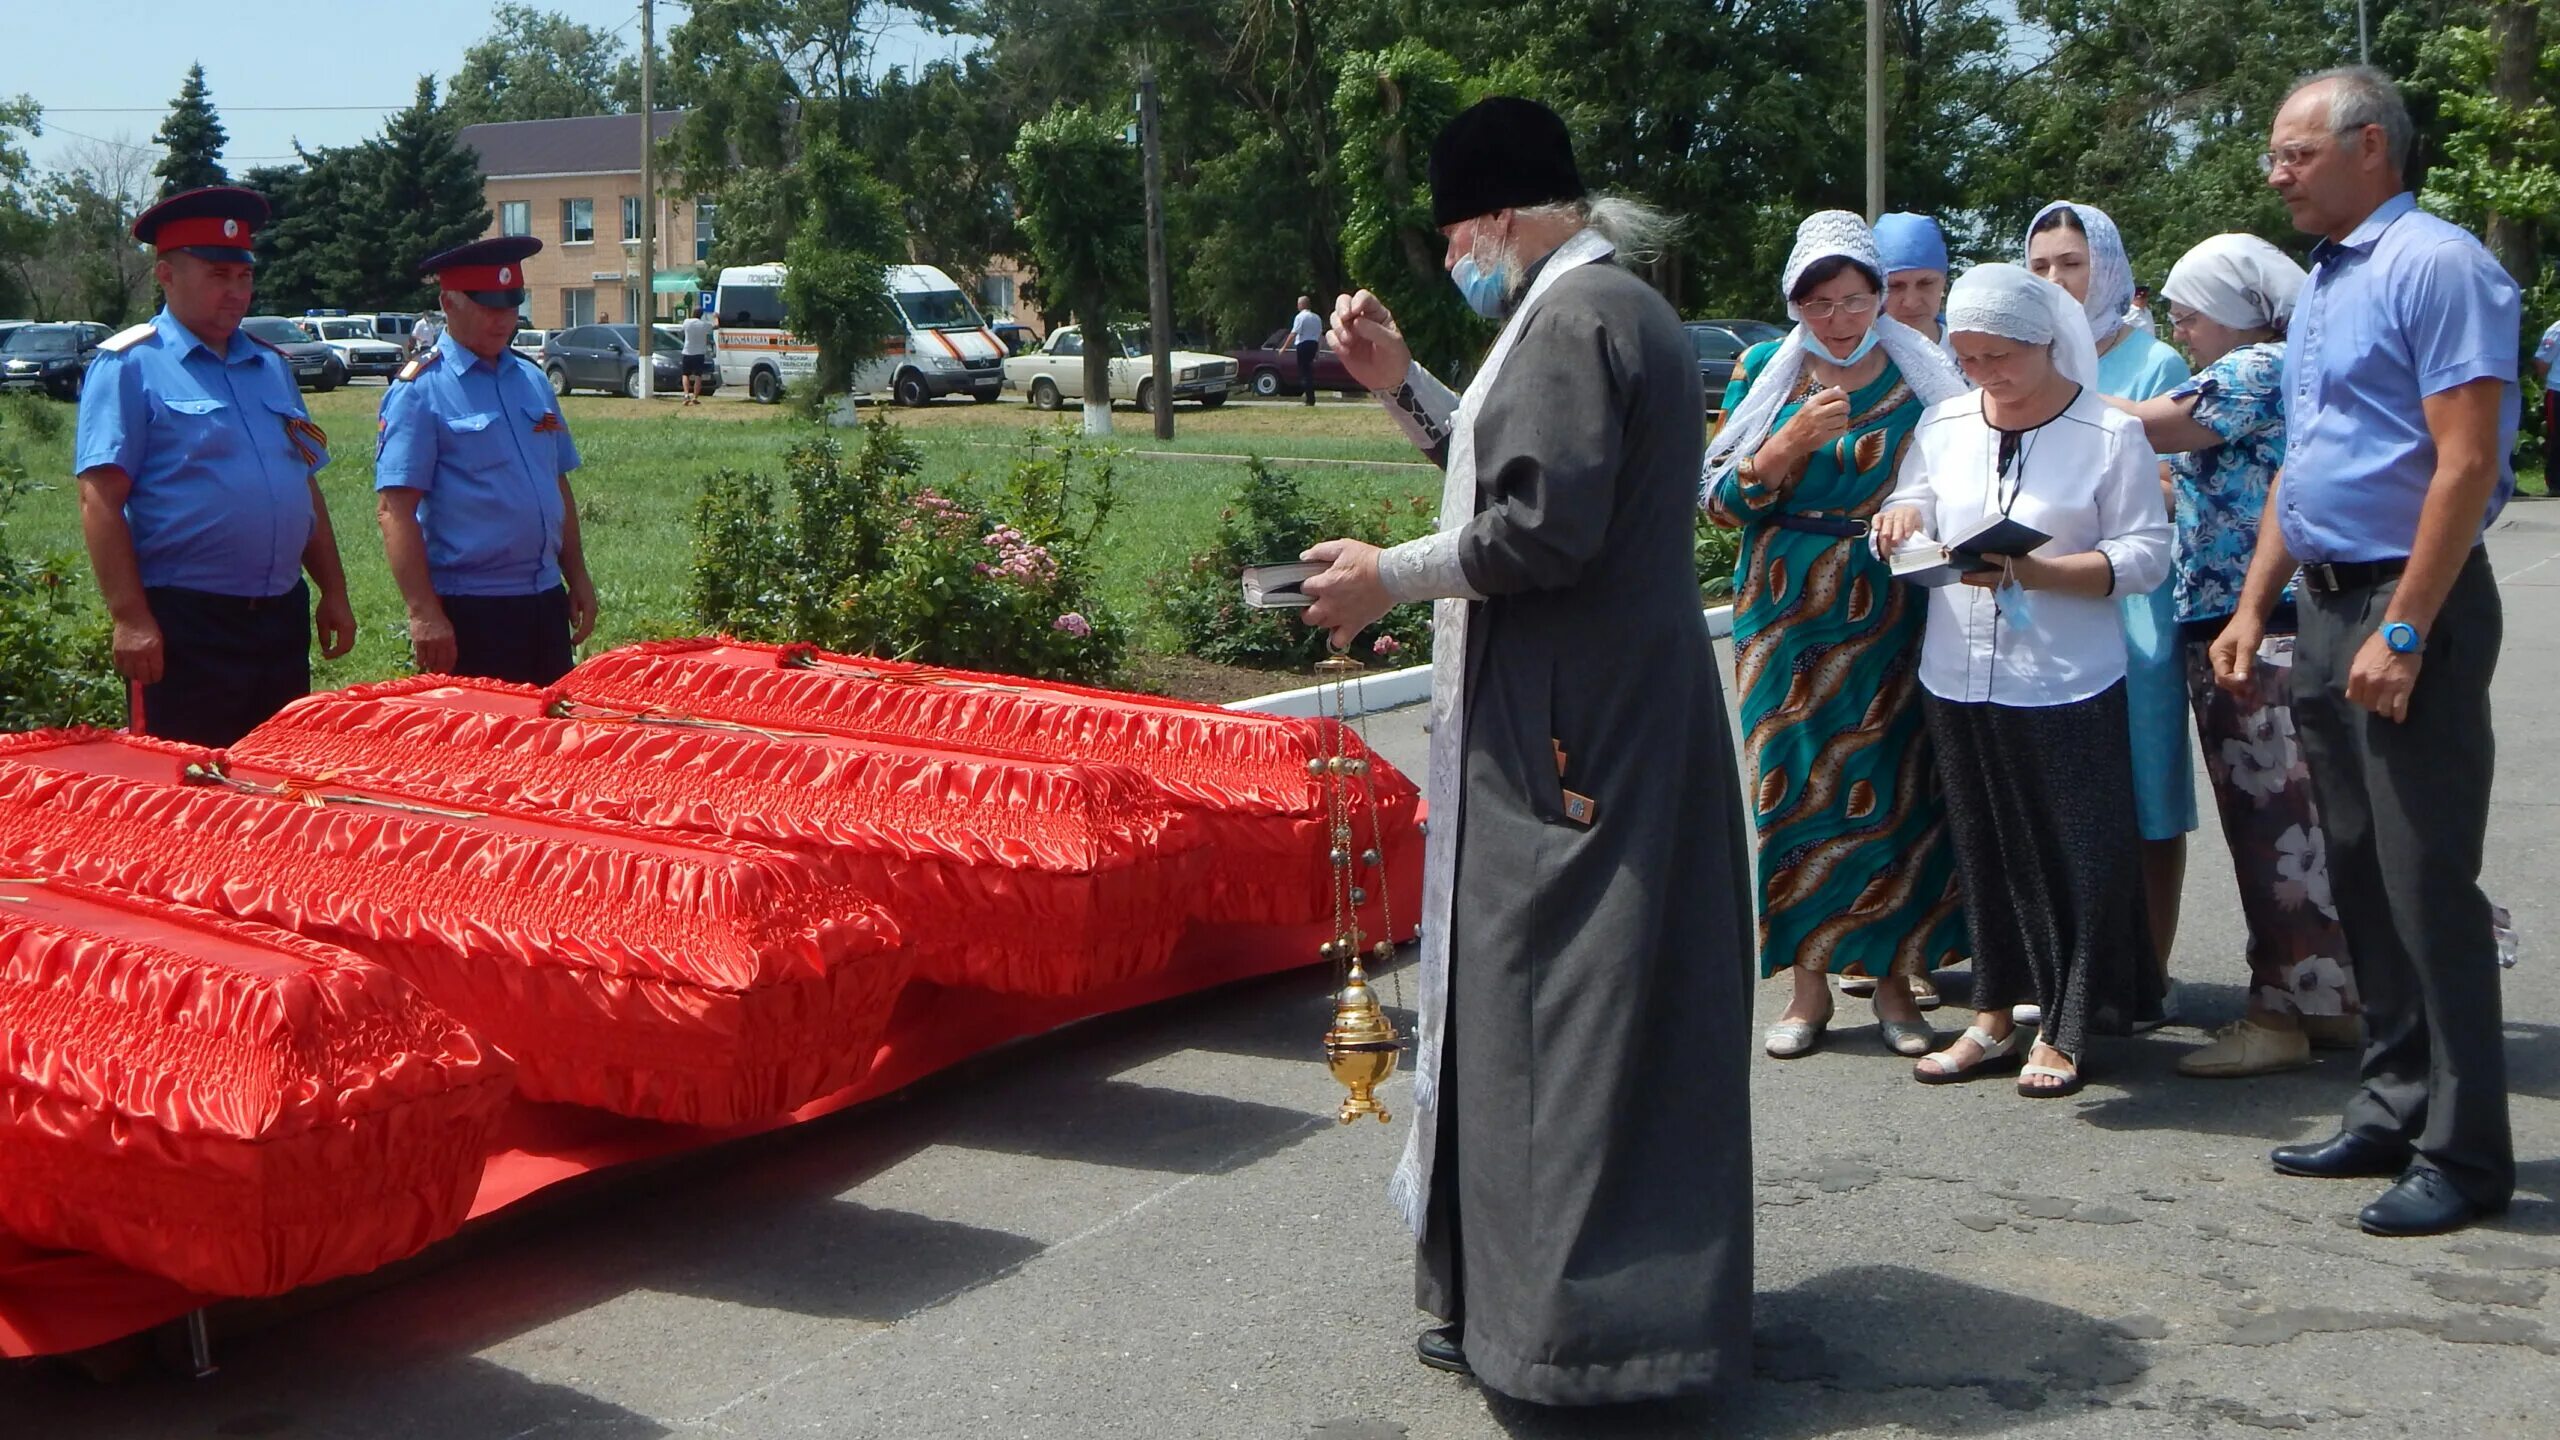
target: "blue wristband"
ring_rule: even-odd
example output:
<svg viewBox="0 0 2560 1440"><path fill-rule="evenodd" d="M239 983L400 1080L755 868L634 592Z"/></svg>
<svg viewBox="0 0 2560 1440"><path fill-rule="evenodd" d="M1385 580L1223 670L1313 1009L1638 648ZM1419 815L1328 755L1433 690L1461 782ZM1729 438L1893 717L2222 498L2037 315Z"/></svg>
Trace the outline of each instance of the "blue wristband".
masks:
<svg viewBox="0 0 2560 1440"><path fill-rule="evenodd" d="M2406 621L2388 623L2382 627L2381 634L2392 653L2405 655L2420 652L2423 642L2416 628Z"/></svg>

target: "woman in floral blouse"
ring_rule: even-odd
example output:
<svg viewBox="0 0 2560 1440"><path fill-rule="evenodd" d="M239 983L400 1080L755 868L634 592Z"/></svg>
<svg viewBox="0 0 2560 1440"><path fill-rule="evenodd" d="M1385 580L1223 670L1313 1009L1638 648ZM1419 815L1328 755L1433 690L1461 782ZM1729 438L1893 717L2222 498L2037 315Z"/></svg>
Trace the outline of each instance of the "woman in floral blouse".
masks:
<svg viewBox="0 0 2560 1440"><path fill-rule="evenodd" d="M2308 1064L2312 1046L2347 1048L2358 1044L2357 997L2330 893L2316 804L2286 695L2295 642L2291 593L2271 618L2248 686L2236 693L2216 685L2207 650L2237 606L2271 481L2283 464L2282 338L2305 273L2276 247L2252 235L2230 234L2207 240L2178 261L2163 287L2173 334L2200 367L2190 380L2149 401L2113 403L2142 419L2155 450L2172 457L2175 603L2190 699L2240 890L2252 979L2247 1016L2180 1061L2182 1074L2217 1077L2257 1075Z"/></svg>

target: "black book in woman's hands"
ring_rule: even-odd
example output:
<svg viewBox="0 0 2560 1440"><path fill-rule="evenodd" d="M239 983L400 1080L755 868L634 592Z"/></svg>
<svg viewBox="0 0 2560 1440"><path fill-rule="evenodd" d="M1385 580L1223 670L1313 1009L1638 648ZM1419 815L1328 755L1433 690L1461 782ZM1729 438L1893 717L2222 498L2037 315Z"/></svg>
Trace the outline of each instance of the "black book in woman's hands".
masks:
<svg viewBox="0 0 2560 1440"><path fill-rule="evenodd" d="M1997 568L1990 562L1996 557L2014 558L2028 555L2051 539L2047 534L2007 516L1995 514L1943 543L1916 535L1889 558L1894 578L1933 588L1954 583L1961 575Z"/></svg>

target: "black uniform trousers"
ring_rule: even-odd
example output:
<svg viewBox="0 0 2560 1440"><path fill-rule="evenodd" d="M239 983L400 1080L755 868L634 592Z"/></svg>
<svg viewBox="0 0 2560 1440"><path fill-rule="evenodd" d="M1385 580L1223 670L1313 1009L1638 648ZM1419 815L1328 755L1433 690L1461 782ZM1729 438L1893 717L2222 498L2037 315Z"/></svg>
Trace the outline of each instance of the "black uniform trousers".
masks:
<svg viewBox="0 0 2560 1440"><path fill-rule="evenodd" d="M438 596L457 641L454 674L548 687L569 672L574 663L568 596L564 586L549 591L519 596Z"/></svg>
<svg viewBox="0 0 2560 1440"><path fill-rule="evenodd" d="M2346 1130L2386 1144L2415 1146L2418 1164L2434 1168L2475 1204L2502 1208L2514 1188L2499 970L2490 904L2479 885L2494 764L2490 686L2502 641L2502 604L2485 549L2467 561L2431 630L2405 721L2387 721L2346 698L2356 652L2382 627L2398 578L2328 593L2303 585L2291 708L2320 803L2330 885L2361 991L2368 1034L2359 1091L2345 1109Z"/></svg>
<svg viewBox="0 0 2560 1440"><path fill-rule="evenodd" d="M140 712L128 718L133 729L155 737L218 748L229 746L310 688L311 619L308 583L299 581L291 590L272 597L233 596L176 587L145 587L144 598L163 637L163 672L161 681L141 687Z"/></svg>
<svg viewBox="0 0 2560 1440"><path fill-rule="evenodd" d="M1302 341L1294 345L1301 389L1305 405L1312 407L1315 403L1315 379L1316 363L1320 348L1319 341Z"/></svg>

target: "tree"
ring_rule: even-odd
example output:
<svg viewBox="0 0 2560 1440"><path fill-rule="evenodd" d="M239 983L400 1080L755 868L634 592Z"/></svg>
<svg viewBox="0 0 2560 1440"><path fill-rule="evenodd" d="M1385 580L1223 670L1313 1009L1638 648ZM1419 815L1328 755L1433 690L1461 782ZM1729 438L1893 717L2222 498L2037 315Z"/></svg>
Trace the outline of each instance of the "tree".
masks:
<svg viewBox="0 0 2560 1440"><path fill-rule="evenodd" d="M456 141L457 126L438 108L435 80L421 76L411 106L390 118L381 137L367 143L363 178L370 186L357 192L362 241L371 261L347 302L364 308L405 309L433 302L433 282L416 277L415 266L426 257L477 238L487 231L491 218L484 200L484 183L475 158Z"/></svg>
<svg viewBox="0 0 2560 1440"><path fill-rule="evenodd" d="M2433 32L2422 43L2421 72L2439 86L2441 161L2427 172L2422 199L2429 209L2482 232L2493 253L2522 286L2560 288L2541 254L2545 228L2560 211L2560 122L2548 97L2560 83L2560 43L2540 45L2540 18L2535 4L2498 3L2485 7L2484 25L2450 25Z"/></svg>
<svg viewBox="0 0 2560 1440"><path fill-rule="evenodd" d="M40 303L51 313L120 326L148 317L153 308L152 253L130 236L132 221L156 199L152 153L147 147L116 142L79 141L63 152L43 204L47 223L44 262L48 293Z"/></svg>
<svg viewBox="0 0 2560 1440"><path fill-rule="evenodd" d="M30 183L33 172L28 153L13 139L13 132L23 132L30 137L41 135L41 109L31 97L20 95L14 98L0 97L0 312L20 313L34 301L30 268L43 251L45 225Z"/></svg>
<svg viewBox="0 0 2560 1440"><path fill-rule="evenodd" d="M210 101L201 63L191 66L181 89L154 140L168 151L154 173L160 178L160 199L185 190L227 183L228 176L219 159L228 137Z"/></svg>
<svg viewBox="0 0 2560 1440"><path fill-rule="evenodd" d="M1341 135L1348 205L1341 248L1352 277L1385 300L1417 358L1443 377L1461 378L1477 361L1491 329L1467 308L1445 276L1443 240L1432 222L1426 170L1430 142L1464 106L1456 65L1447 55L1410 39L1382 51L1353 53L1341 62L1341 80L1333 101L1335 130Z"/></svg>
<svg viewBox="0 0 2560 1440"><path fill-rule="evenodd" d="M1088 108L1062 105L1023 127L1011 156L1023 221L1046 294L1067 301L1084 334L1085 414L1088 433L1109 433L1109 360L1117 351L1111 328L1113 306L1133 295L1142 267L1132 261L1143 252L1143 186L1136 153L1118 126Z"/></svg>
<svg viewBox="0 0 2560 1440"><path fill-rule="evenodd" d="M611 33L573 21L568 16L516 3L502 3L495 9L491 31L464 53L462 63L446 88L448 116L456 126L616 113L635 107L621 104L614 88L618 70L625 61L622 45Z"/></svg>
<svg viewBox="0 0 2560 1440"><path fill-rule="evenodd" d="M847 392L856 363L879 352L883 338L904 328L886 287L885 266L903 258L903 234L896 193L879 183L860 154L822 134L811 142L804 156L806 207L803 218L784 253L789 270L785 296L794 330L818 343L819 355L814 383L804 400L812 410Z"/></svg>
<svg viewBox="0 0 2560 1440"><path fill-rule="evenodd" d="M915 261L953 270L967 283L983 273L991 257L1012 252L1019 244L1009 194L1009 149L1020 126L1008 96L983 57L973 56L962 62L936 61L911 77L896 68L888 72L862 106L855 134L883 180L901 194L906 249Z"/></svg>

